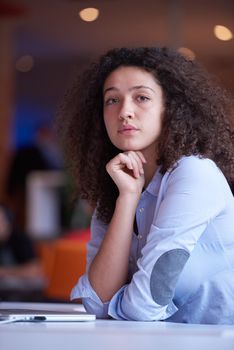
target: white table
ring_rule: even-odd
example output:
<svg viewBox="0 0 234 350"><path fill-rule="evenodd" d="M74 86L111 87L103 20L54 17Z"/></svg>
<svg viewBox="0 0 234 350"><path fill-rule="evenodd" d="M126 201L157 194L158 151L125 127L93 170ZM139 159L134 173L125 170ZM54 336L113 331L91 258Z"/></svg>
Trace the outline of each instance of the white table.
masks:
<svg viewBox="0 0 234 350"><path fill-rule="evenodd" d="M174 350L234 350L234 326L219 326L197 325L176 324L164 322L138 322L107 320L98 320L93 322L73 323L20 323L4 324L0 325L0 350L42 350L47 349L54 350L76 350L80 349L85 350L93 349L98 350L104 349L119 350L127 349L130 350L149 350L153 349ZM17 308L37 308L38 304L32 303L10 303L11 306ZM59 304L60 308L73 310L77 306L65 304ZM57 304L40 304L42 308L56 309ZM0 308L9 307L9 303L0 303Z"/></svg>

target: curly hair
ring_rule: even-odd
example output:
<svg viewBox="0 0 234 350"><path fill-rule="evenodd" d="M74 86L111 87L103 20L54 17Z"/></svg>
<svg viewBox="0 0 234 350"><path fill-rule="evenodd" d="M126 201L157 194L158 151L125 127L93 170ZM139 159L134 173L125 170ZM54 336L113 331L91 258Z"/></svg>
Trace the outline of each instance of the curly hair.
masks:
<svg viewBox="0 0 234 350"><path fill-rule="evenodd" d="M127 48L113 49L102 56L98 62L91 65L89 69L85 71L81 77L76 78L74 85L65 97L58 123L60 135L64 149L78 186L79 193L93 205L97 207L97 216L106 223L110 221L113 213L118 192L117 187L106 171L106 165L110 159L120 152L109 140L105 127L103 117L103 85L109 74L120 66L134 66L142 68L151 73L163 89L165 100L165 109L161 132L158 143L156 163L161 166L161 172L164 173L178 162L182 156L196 155L212 159L220 167L230 184L234 179L234 135L231 115L232 109L232 100L225 91L208 74L198 63L187 59L176 51L165 47L160 48L146 47L131 49Z"/></svg>

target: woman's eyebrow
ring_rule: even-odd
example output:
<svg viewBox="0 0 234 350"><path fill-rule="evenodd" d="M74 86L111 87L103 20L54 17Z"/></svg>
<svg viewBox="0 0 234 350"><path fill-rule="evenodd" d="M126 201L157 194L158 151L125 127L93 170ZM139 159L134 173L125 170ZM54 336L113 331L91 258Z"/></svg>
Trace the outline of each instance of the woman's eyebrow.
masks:
<svg viewBox="0 0 234 350"><path fill-rule="evenodd" d="M103 92L104 96L106 93L106 92L114 90L117 91L119 91L119 89L115 87L108 87L110 88L106 88Z"/></svg>
<svg viewBox="0 0 234 350"><path fill-rule="evenodd" d="M133 90L142 89L143 88L144 89L148 89L155 93L155 90L152 88L148 86L142 85L136 85L138 86L134 86L129 89L129 90Z"/></svg>
<svg viewBox="0 0 234 350"><path fill-rule="evenodd" d="M136 85L138 86L134 86L130 88L129 87L129 91L140 89L145 88L143 89L148 89L155 93L154 89L151 88L151 87L143 85ZM119 89L113 86L113 87L106 88L103 93L104 95L109 91L113 91L111 90L118 91L119 91Z"/></svg>

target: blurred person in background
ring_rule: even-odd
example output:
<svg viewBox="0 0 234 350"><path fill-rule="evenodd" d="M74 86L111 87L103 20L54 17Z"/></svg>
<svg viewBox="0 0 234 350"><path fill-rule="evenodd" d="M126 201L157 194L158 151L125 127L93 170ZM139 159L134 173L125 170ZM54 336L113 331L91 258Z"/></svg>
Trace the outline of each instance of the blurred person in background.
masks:
<svg viewBox="0 0 234 350"><path fill-rule="evenodd" d="M59 170L63 169L63 160L57 145L53 129L44 124L39 126L36 132L35 141L31 144L23 146L16 150L12 157L8 175L6 189L7 203L14 215L16 226L20 229L25 230L26 222L26 184L28 175L32 172L38 170L42 171L55 170Z"/></svg>

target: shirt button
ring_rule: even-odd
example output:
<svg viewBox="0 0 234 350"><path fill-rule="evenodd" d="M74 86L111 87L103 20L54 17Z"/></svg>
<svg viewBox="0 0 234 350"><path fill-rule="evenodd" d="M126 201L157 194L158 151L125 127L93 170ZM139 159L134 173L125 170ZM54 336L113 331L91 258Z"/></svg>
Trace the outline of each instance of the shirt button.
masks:
<svg viewBox="0 0 234 350"><path fill-rule="evenodd" d="M139 235L137 236L138 240L142 239L142 235Z"/></svg>
<svg viewBox="0 0 234 350"><path fill-rule="evenodd" d="M144 212L144 208L143 207L139 209L139 212L142 213Z"/></svg>

